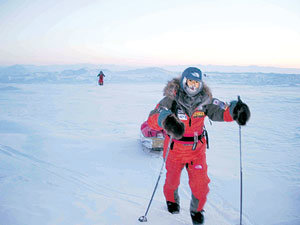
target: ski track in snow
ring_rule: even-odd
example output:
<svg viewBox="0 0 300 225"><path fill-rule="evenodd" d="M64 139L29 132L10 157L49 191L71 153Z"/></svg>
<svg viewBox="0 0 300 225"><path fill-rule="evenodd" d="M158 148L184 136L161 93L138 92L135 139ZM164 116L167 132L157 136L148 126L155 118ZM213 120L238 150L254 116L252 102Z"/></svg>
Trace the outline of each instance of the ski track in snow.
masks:
<svg viewBox="0 0 300 225"><path fill-rule="evenodd" d="M39 170L45 170L47 173L52 174L59 178L69 182L83 189L89 190L91 192L102 196L110 200L119 198L125 201L130 201L133 203L138 204L133 199L141 200L146 198L140 196L127 193L112 189L98 183L93 182L87 175L80 172L71 170L66 168L54 165L54 164L37 159L34 157L20 152L14 149L7 146L0 145L0 152L6 155L23 163L28 163L33 165Z"/></svg>
<svg viewBox="0 0 300 225"><path fill-rule="evenodd" d="M36 158L30 155L21 152L17 150L7 146L0 145L0 152L13 159L21 162L25 164L31 164L38 170L43 170L50 174L55 176L60 179L64 180L81 189L86 190L94 194L99 198L104 199L110 201L122 201L128 203L137 207L143 207L147 205L148 199L144 197L118 191L94 182L92 180L88 179L88 175L62 167L53 164ZM207 211L217 211L218 215L215 214L211 215L214 218L213 223L232 224L228 221L230 221L237 218L232 218L232 214L237 214L234 210L229 211L226 215L215 205L210 203L208 203ZM188 207L182 207L180 215L172 215L179 224L189 224L189 218L182 218L181 215L189 215ZM182 198L189 198L190 196L187 177L185 177L182 181L181 189L183 193ZM166 213L166 208L164 202L159 201L160 205L159 207L157 202L156 207L151 210L164 214ZM148 153L146 154L153 154L155 158L158 158L162 160L161 153ZM156 168L150 165L155 172L158 172ZM209 225L209 213L208 216L207 222ZM226 222L226 217L231 219ZM222 205L224 208L224 201ZM226 208L227 211L231 209Z"/></svg>
<svg viewBox="0 0 300 225"><path fill-rule="evenodd" d="M144 214L150 199L162 162L161 154L143 151L138 140L140 125L162 96L161 91L165 84L108 84L101 87L90 85L24 85L18 84L1 94L0 103L1 116L0 124L0 192L5 194L0 196L0 224L10 225L39 224L64 225L83 224L125 225L142 224L136 220ZM222 224L226 225L239 224L239 207L238 203L239 189L238 152L231 149L238 149L236 131L236 126L232 124L214 123L213 126L208 125L211 148L208 152L209 175L211 179L210 192L205 209L206 225ZM299 156L288 151L285 157L290 159L288 166L280 162L280 149L271 149L265 146L265 137L249 135L257 132L256 127L250 124L244 131L244 146L248 148L244 157L245 162L246 194L243 221L245 225L259 225L263 219L254 217L258 211L248 205L256 207L262 202L256 204L251 202L255 194L248 190L257 188L256 182L264 181L259 189L258 194L271 190L272 179L265 181L264 175L257 178L263 171L300 188L299 177L295 175L299 170ZM181 202L181 213L173 216L167 212L162 190L165 173L162 177L148 215L148 224L179 225L191 225L189 210L190 192L186 170L183 171L179 191ZM229 87L224 92L227 100L236 98L237 91L251 105L259 105L254 101L259 99L253 91L242 87L235 91ZM296 225L300 220L291 210L284 213L291 216L290 220L280 219L288 225ZM251 117L260 120L261 130L265 130L272 121L262 120L254 110ZM215 96L223 96L221 91L224 86L215 85ZM277 141L278 133L271 130L267 138ZM264 157L270 157L269 152L278 157L269 162L264 161ZM275 98L271 92L266 92L268 102ZM285 147L287 142L279 142L279 147ZM299 143L290 138L294 146L299 146ZM300 102L292 99L286 105ZM297 133L291 133L295 139L300 131L299 127ZM284 202L289 208L290 200ZM271 209L272 203L265 206ZM268 109L260 108L262 113ZM290 118L296 116L290 112ZM278 167L274 167L274 163L278 163ZM280 224L273 221L272 225ZM287 97L293 96L293 91Z"/></svg>
<svg viewBox="0 0 300 225"><path fill-rule="evenodd" d="M144 207L148 199L144 197L122 192L117 190L114 190L110 188L94 182L88 178L88 174L83 174L79 172L70 170L36 158L27 154L21 153L21 152L7 146L0 145L0 153L4 154L13 159L10 161L16 160L22 162L22 164L32 164L36 170L43 170L50 174L55 176L60 179L66 181L79 188L94 194L94 196L103 200L115 202L122 201L128 204L133 205L136 207ZM161 213L165 213L167 209L158 207L153 209L153 211L157 211ZM178 216L176 219L181 225L187 222ZM19 177L20 181L21 179L28 180L20 177Z"/></svg>

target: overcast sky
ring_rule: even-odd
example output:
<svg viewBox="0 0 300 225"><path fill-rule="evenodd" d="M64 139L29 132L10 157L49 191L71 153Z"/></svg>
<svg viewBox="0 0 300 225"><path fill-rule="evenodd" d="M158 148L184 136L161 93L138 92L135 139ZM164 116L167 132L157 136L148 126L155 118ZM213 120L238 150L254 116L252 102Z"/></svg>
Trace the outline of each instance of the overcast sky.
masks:
<svg viewBox="0 0 300 225"><path fill-rule="evenodd" d="M0 0L0 65L25 64L43 65L48 64L64 64L83 63L137 65L146 65L150 66L187 64L250 65L271 66L300 68L300 0L251 0L247 1L239 0L151 0L51 0Z"/></svg>

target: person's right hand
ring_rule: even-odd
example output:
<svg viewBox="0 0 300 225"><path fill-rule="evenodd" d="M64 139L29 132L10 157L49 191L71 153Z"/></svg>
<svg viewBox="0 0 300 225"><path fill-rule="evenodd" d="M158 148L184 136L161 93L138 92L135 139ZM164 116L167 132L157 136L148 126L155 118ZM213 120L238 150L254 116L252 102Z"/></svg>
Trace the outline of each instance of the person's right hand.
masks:
<svg viewBox="0 0 300 225"><path fill-rule="evenodd" d="M171 114L167 116L162 123L163 128L167 133L169 135L176 139L181 139L184 133L185 129L184 123L179 120L174 114Z"/></svg>

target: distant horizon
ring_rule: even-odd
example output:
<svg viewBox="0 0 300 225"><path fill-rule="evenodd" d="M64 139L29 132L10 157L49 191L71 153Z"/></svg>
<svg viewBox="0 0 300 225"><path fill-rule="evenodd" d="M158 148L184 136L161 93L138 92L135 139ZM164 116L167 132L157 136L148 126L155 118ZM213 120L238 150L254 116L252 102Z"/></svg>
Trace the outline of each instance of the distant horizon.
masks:
<svg viewBox="0 0 300 225"><path fill-rule="evenodd" d="M9 67L18 65L23 66L34 66L41 67L46 66L44 67L51 66L62 66L83 65L89 65L91 66L102 65L100 66L111 65L129 67L141 68L162 67L169 67L192 66L196 65L207 66L228 67L253 67L270 68L291 69L300 69L300 67L291 67L276 65L267 65L251 64L245 65L247 64L240 64L242 65L236 64L211 64L213 63L205 64L198 63L182 64L132 64L112 63L92 63L87 62L79 63L73 62L75 63L49 63L45 64L33 63L18 63L4 64L0 64L0 67Z"/></svg>
<svg viewBox="0 0 300 225"><path fill-rule="evenodd" d="M35 64L20 64L4 65L0 65L0 69L3 70L19 66L32 72L37 72L36 70L54 71L73 70L85 69L119 71L126 71L140 69L145 69L158 68L173 72L178 72L182 71L186 68L192 66L200 68L204 73L214 72L227 73L272 73L295 74L300 74L300 68L291 68L283 67L269 66L247 65L249 66L241 65L220 65L206 64L208 65L200 64L192 64L182 65L184 64L176 65L136 65L114 64L104 64L82 63L75 63L71 64L43 64L39 65Z"/></svg>
<svg viewBox="0 0 300 225"><path fill-rule="evenodd" d="M58 64L60 63L46 64L36 64L17 63L13 64L0 64L0 67L6 67L21 66L48 67L56 67L54 66L62 67L67 66L65 67L72 66L85 66L89 67L90 66L94 67L97 66L101 67L109 66L113 66L133 68L164 68L171 67L169 68L176 67L185 67L194 66L211 67L236 68L255 68L260 69L258 68L277 69L298 70L299 70L300 73L300 68L294 67L269 66L259 65L232 65L210 64L180 64L174 65L176 64L156 65L142 65L128 64L106 63L103 64L99 63L100 64L92 63L64 63Z"/></svg>

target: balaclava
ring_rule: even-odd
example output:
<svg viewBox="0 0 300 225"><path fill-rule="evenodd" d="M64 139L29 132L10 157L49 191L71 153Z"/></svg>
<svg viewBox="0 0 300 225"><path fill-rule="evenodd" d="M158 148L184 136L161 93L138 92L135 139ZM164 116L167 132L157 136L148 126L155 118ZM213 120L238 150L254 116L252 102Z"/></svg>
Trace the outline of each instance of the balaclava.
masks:
<svg viewBox="0 0 300 225"><path fill-rule="evenodd" d="M203 86L202 78L202 74L201 70L195 67L189 67L183 71L180 83L181 87L186 93L188 95L191 97L195 96L196 95L202 90ZM191 89L187 84L187 79L192 80L198 81L200 83L199 88L197 88Z"/></svg>

